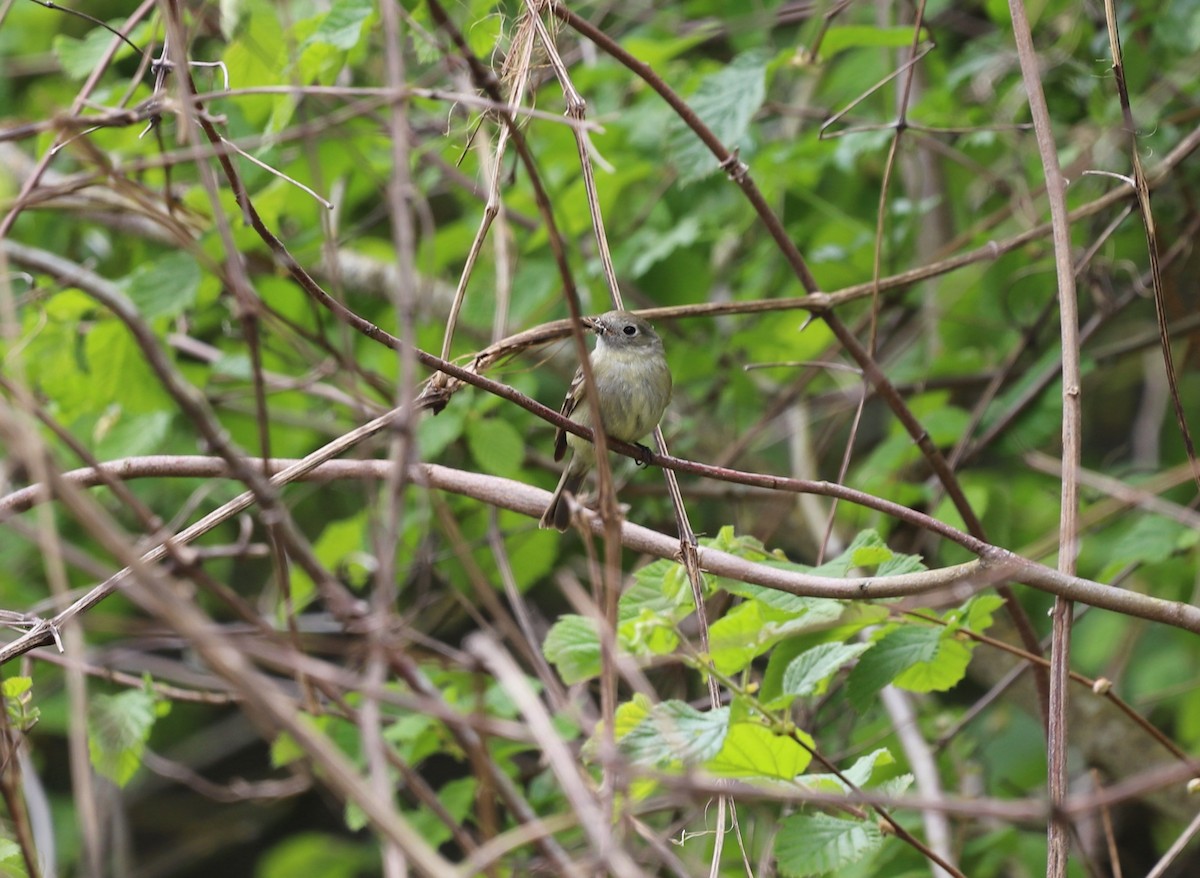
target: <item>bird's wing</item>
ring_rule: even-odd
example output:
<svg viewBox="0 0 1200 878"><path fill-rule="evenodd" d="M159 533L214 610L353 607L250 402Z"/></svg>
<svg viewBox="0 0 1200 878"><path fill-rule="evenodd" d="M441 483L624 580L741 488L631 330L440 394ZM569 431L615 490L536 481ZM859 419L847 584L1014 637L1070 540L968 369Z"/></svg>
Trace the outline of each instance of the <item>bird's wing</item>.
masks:
<svg viewBox="0 0 1200 878"><path fill-rule="evenodd" d="M584 381L582 369L580 368L576 372L560 409L560 414L565 417L570 418L583 395ZM567 432L560 427L555 434L554 460L559 461L564 457L567 446Z"/></svg>

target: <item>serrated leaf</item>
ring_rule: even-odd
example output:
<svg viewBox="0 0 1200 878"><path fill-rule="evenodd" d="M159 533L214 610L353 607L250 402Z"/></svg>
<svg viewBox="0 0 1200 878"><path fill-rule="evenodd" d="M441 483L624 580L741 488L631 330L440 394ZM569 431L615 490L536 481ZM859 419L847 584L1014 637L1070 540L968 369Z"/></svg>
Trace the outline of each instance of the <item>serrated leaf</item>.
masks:
<svg viewBox="0 0 1200 878"><path fill-rule="evenodd" d="M305 44L321 44L330 46L344 51L354 47L360 38L363 25L372 13L374 6L369 0L335 0L317 28L308 38Z"/></svg>
<svg viewBox="0 0 1200 878"><path fill-rule="evenodd" d="M705 768L714 774L725 777L770 779L792 781L808 767L812 758L811 752L799 743L794 737L777 734L758 722L735 722L730 727L720 752L707 763ZM802 738L810 748L814 746L811 736L797 730L795 734Z"/></svg>
<svg viewBox="0 0 1200 878"><path fill-rule="evenodd" d="M0 685L0 693L6 698L15 698L29 691L32 686L32 678L25 676L6 677Z"/></svg>
<svg viewBox="0 0 1200 878"><path fill-rule="evenodd" d="M859 710L865 710L876 693L889 683L915 692L944 691L956 685L963 677L972 653L971 647L943 629L910 625L897 628L886 634L861 659L847 679L847 691L852 704Z"/></svg>
<svg viewBox="0 0 1200 878"><path fill-rule="evenodd" d="M423 460L435 460L443 450L462 435L464 420L459 409L451 407L435 415L431 414L421 418L417 425L417 437Z"/></svg>
<svg viewBox="0 0 1200 878"><path fill-rule="evenodd" d="M964 676L972 654L972 649L968 644L951 636L939 638L935 655L933 660L918 662L896 676L893 682L897 687L915 692L946 691L955 686Z"/></svg>
<svg viewBox="0 0 1200 878"><path fill-rule="evenodd" d="M670 654L679 646L680 638L671 619L644 607L637 617L621 622L618 628L619 641L623 649L627 649L633 655L642 656L646 655L655 656Z"/></svg>
<svg viewBox="0 0 1200 878"><path fill-rule="evenodd" d="M845 819L823 814L797 814L782 820L775 843L775 854L780 874L789 878L800 878L833 873L875 852L882 846L883 836L875 823L868 820Z"/></svg>
<svg viewBox="0 0 1200 878"><path fill-rule="evenodd" d="M942 633L940 629L914 626L898 627L886 634L862 657L847 679L847 693L856 710L863 711L868 707L877 692L894 681L896 677L917 663L933 661L936 657Z"/></svg>
<svg viewBox="0 0 1200 878"><path fill-rule="evenodd" d="M850 545L838 556L811 570L812 574L845 579L853 568L869 563L878 564L876 574L880 576L888 576L921 571L925 569L920 557L893 552L875 530L866 529L856 534Z"/></svg>
<svg viewBox="0 0 1200 878"><path fill-rule="evenodd" d="M498 13L494 13L475 19L465 34L468 45L472 52L481 57L488 57L494 53L503 31L504 17Z"/></svg>
<svg viewBox="0 0 1200 878"><path fill-rule="evenodd" d="M679 621L691 613L694 607L690 586L682 589L680 581L683 566L665 559L659 559L640 568L634 575L633 584L619 597L618 618L622 621L633 619L646 612L654 613L672 621ZM682 576L684 584L687 576Z"/></svg>
<svg viewBox="0 0 1200 878"><path fill-rule="evenodd" d="M452 838L452 833L443 816L447 814L460 823L466 818L476 800L478 782L475 777L469 776L448 781L443 785L436 795L442 806L441 814L425 805L413 811L404 810L404 815L427 843L436 848Z"/></svg>
<svg viewBox="0 0 1200 878"><path fill-rule="evenodd" d="M113 418L102 419L94 436L97 457L104 459L160 453L167 440L168 432L172 419L172 413L165 411L141 415L131 415L118 410Z"/></svg>
<svg viewBox="0 0 1200 878"><path fill-rule="evenodd" d="M119 403L124 410L135 414L163 411L165 397L158 380L126 328L115 320L106 320L99 323L89 331L84 342L84 349L90 377L86 384L89 411L99 411L113 403Z"/></svg>
<svg viewBox="0 0 1200 878"><path fill-rule="evenodd" d="M1160 563L1170 557L1178 548L1180 536L1187 530L1184 525L1163 516L1150 514L1139 518L1131 528L1111 542L1107 552L1108 568L1116 566L1123 567L1131 563L1153 564Z"/></svg>
<svg viewBox="0 0 1200 878"><path fill-rule="evenodd" d="M796 619L778 620L772 617L769 608L757 601L747 601L727 613L710 627L710 658L718 672L727 675L736 674L743 670L758 656L766 652L785 635L804 628L804 623Z"/></svg>
<svg viewBox="0 0 1200 878"><path fill-rule="evenodd" d="M729 727L729 708L724 707L701 712L684 702L672 700L654 706L638 725L618 740L618 749L635 764L657 766L673 764L690 765L705 761L720 751Z"/></svg>
<svg viewBox="0 0 1200 878"><path fill-rule="evenodd" d="M873 789L882 795L894 797L902 795L909 789L914 781L914 776L909 773L905 773L881 782Z"/></svg>
<svg viewBox="0 0 1200 878"><path fill-rule="evenodd" d="M886 748L879 748L871 753L859 758L853 765L843 771L841 777L835 774L807 774L801 781L804 787L817 790L848 792L851 788L846 781L858 788L863 788L868 784L876 767L895 763L894 758Z"/></svg>
<svg viewBox="0 0 1200 878"><path fill-rule="evenodd" d="M581 616L568 614L560 617L547 633L542 647L545 658L555 666L564 682L569 685L593 678L600 673L600 646L598 632L594 621Z"/></svg>
<svg viewBox="0 0 1200 878"><path fill-rule="evenodd" d="M692 109L726 147L731 150L748 146L749 123L761 105L766 96L766 57L758 52L749 52L736 58L724 69L705 78L696 93L688 102ZM679 170L681 183L697 180L718 170L717 160L691 130L680 123L674 123L669 147L673 162Z"/></svg>
<svg viewBox="0 0 1200 878"><path fill-rule="evenodd" d="M872 546L857 549L852 552L852 562L855 567L874 567L892 560L893 554L890 549L885 546Z"/></svg>
<svg viewBox="0 0 1200 878"><path fill-rule="evenodd" d="M142 262L120 285L144 319L176 316L194 306L201 279L200 269L193 255L183 251L175 251L148 262Z"/></svg>
<svg viewBox="0 0 1200 878"><path fill-rule="evenodd" d="M154 696L142 690L129 690L112 696L98 695L92 699L88 721L88 740L91 763L97 772L122 787L133 777L140 765L145 746L157 716Z"/></svg>
<svg viewBox="0 0 1200 878"><path fill-rule="evenodd" d="M748 600L733 609L711 626L709 639L710 657L718 671L723 674L738 673L784 638L827 625L842 614L844 605L840 602L814 598L807 611L796 613L784 612L758 600Z"/></svg>
<svg viewBox="0 0 1200 878"><path fill-rule="evenodd" d="M519 432L509 422L496 418L474 418L467 421L465 434L472 457L483 471L509 478L519 476L524 456L525 443Z"/></svg>
<svg viewBox="0 0 1200 878"><path fill-rule="evenodd" d="M994 613L1005 604L1005 599L997 595L981 594L970 599L964 608L965 624L968 629L976 633L982 633L992 626Z"/></svg>
<svg viewBox="0 0 1200 878"><path fill-rule="evenodd" d="M21 848L16 842L10 839L0 837L0 862L5 862L11 860L17 860L21 855ZM19 874L24 874L24 872L20 872Z"/></svg>
<svg viewBox="0 0 1200 878"><path fill-rule="evenodd" d="M871 643L825 643L817 646L799 655L788 666L783 677L783 693L799 697L823 693L830 678L845 665L872 647Z"/></svg>
<svg viewBox="0 0 1200 878"><path fill-rule="evenodd" d="M792 614L797 617L804 615L813 627L835 621L842 615L846 607L846 603L842 601L826 598L800 596L754 584L724 579L720 579L717 584L722 589L738 596L759 601L777 610ZM763 561L762 564L780 569L807 572L808 568L788 562Z"/></svg>
<svg viewBox="0 0 1200 878"><path fill-rule="evenodd" d="M369 574L361 564L351 565L350 558L364 550L369 513L363 510L349 517L328 522L313 545L314 552L325 568L338 571L351 584L361 588L369 578ZM316 586L312 579L304 570L298 568L291 573L290 612L298 612L306 608L315 596ZM278 610L281 615L290 607L281 605Z"/></svg>
<svg viewBox="0 0 1200 878"><path fill-rule="evenodd" d="M72 79L82 79L90 75L105 58L114 42L118 42L120 46L113 57L113 61L130 55L133 50L112 32L97 25L82 40L60 35L53 39L53 51L64 71ZM116 21L115 28L121 28L124 22Z"/></svg>
<svg viewBox="0 0 1200 878"><path fill-rule="evenodd" d="M654 704L645 694L637 693L630 700L619 705L614 718L614 738L618 741L631 732L648 716Z"/></svg>
<svg viewBox="0 0 1200 878"><path fill-rule="evenodd" d="M700 233L700 223L696 217L689 215L665 231L654 230L641 236L638 242L637 255L628 273L633 277L640 277L656 264L670 256L675 250L687 247L696 242Z"/></svg>

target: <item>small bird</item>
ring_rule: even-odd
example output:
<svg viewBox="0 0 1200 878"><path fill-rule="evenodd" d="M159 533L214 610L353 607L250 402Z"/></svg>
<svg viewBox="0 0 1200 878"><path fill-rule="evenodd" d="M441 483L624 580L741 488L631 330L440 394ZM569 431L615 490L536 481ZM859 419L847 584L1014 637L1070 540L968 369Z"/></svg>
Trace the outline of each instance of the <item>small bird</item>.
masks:
<svg viewBox="0 0 1200 878"><path fill-rule="evenodd" d="M598 336L590 360L604 430L607 436L633 444L653 430L660 420L671 398L672 380L661 340L649 323L633 313L615 310L584 321ZM554 460L561 460L570 445L572 454L539 526L565 531L570 523L570 510L563 494L576 494L596 461L595 446L589 441L559 428L555 437ZM562 415L583 426L592 426L592 407L587 400L583 371L579 368L574 377L560 411Z"/></svg>

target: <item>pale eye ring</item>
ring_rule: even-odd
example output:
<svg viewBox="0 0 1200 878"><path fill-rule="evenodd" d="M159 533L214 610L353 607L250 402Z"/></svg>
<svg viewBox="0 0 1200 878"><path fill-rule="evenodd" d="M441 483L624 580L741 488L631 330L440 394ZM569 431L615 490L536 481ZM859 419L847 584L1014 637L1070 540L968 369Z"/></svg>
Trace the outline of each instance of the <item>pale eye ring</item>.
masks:
<svg viewBox="0 0 1200 878"><path fill-rule="evenodd" d="M637 333L637 327L631 324L626 324L623 328L623 332L626 336L631 337L635 336Z"/></svg>

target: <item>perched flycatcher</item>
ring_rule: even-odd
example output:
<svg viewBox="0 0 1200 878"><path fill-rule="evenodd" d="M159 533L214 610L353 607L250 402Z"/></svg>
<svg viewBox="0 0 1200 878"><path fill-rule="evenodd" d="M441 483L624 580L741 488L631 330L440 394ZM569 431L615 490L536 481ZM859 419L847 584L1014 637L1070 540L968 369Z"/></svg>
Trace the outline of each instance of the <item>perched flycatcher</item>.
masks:
<svg viewBox="0 0 1200 878"><path fill-rule="evenodd" d="M629 312L612 311L584 321L598 336L590 361L605 435L633 444L653 430L658 423L671 397L672 380L661 340L647 321ZM565 531L569 525L570 513L564 494L576 495L596 460L595 446L588 440L560 429L556 432L554 460L562 460L568 445L572 454L539 526ZM581 369L576 372L561 409L561 414L583 426L592 426L592 407L587 399L583 374Z"/></svg>

